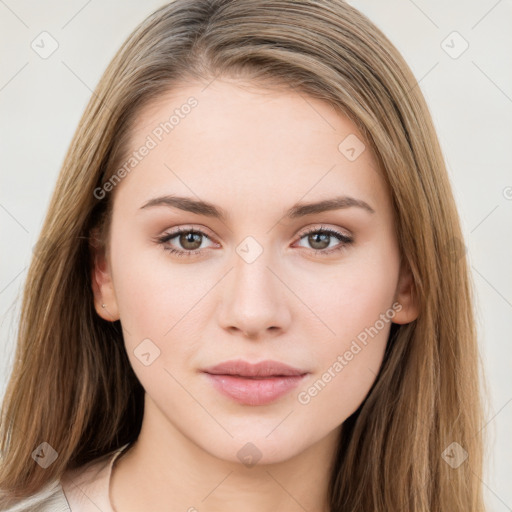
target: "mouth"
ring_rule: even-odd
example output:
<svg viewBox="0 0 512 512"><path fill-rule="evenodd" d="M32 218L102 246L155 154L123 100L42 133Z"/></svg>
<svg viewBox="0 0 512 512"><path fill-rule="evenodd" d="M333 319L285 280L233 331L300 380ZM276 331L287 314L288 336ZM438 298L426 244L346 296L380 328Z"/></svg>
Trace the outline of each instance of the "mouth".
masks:
<svg viewBox="0 0 512 512"><path fill-rule="evenodd" d="M240 404L256 406L270 403L285 395L298 385L309 372L275 361L264 361L256 364L252 364L242 360L233 360L202 370L216 390Z"/></svg>

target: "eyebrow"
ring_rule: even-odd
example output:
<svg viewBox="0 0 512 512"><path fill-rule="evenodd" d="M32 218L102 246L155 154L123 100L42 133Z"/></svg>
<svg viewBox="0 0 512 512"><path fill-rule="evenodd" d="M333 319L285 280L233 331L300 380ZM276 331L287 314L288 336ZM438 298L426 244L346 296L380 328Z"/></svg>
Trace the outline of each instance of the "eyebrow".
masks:
<svg viewBox="0 0 512 512"><path fill-rule="evenodd" d="M228 218L228 214L224 209L206 201L198 200L188 197L172 195L164 195L152 199L146 202L140 209L159 206L174 207L185 211L218 219L224 221ZM309 215L328 211L353 207L358 207L372 214L376 211L365 201L348 196L339 196L334 198L308 203L297 203L285 212L284 216L291 219L294 219Z"/></svg>

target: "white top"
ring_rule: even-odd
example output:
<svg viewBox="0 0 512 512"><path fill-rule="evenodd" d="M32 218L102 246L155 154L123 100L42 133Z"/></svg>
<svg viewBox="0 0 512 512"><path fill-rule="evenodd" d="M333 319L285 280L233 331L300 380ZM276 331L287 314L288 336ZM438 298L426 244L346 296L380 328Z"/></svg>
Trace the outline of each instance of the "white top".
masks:
<svg viewBox="0 0 512 512"><path fill-rule="evenodd" d="M117 450L76 469L67 471L63 474L60 480L54 480L34 495L23 499L4 512L99 512L113 512L109 498L110 479L113 463L129 444L129 442Z"/></svg>

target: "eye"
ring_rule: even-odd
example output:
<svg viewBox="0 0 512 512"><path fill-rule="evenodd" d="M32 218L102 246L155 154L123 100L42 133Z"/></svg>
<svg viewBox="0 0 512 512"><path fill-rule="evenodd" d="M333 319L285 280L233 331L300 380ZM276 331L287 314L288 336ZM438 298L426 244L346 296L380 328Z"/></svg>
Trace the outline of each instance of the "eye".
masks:
<svg viewBox="0 0 512 512"><path fill-rule="evenodd" d="M335 230L322 227L309 229L306 233L302 234L300 240L306 238L306 240L311 246L315 254L324 255L328 255L341 250L346 249L349 245L353 243L353 238ZM341 242L327 250L331 244L334 238Z"/></svg>
<svg viewBox="0 0 512 512"><path fill-rule="evenodd" d="M161 244L165 250L180 257L183 256L193 256L200 253L203 239L211 239L208 235L201 230L188 228L180 228L170 233L167 233L156 239L157 243ZM183 249L176 248L170 245L169 242L177 237L177 242Z"/></svg>
<svg viewBox="0 0 512 512"><path fill-rule="evenodd" d="M180 228L156 238L156 242L162 245L165 250L180 257L188 257L200 254L203 248L201 246L204 239L211 240L209 236L200 229L184 228ZM307 241L311 246L314 253L320 255L327 255L347 248L347 246L353 243L353 238L335 230L326 228L322 226L310 229L301 235L300 240L307 238ZM176 238L177 242L182 248L177 248L169 243ZM333 247L331 245L333 238L341 242Z"/></svg>

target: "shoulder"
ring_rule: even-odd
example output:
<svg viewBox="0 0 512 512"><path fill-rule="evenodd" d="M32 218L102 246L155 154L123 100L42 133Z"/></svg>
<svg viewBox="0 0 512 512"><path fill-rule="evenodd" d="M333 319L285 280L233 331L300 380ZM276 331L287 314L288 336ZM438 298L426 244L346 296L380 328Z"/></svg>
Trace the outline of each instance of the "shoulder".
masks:
<svg viewBox="0 0 512 512"><path fill-rule="evenodd" d="M126 444L115 451L104 455L78 468L65 471L60 479L52 481L34 495L21 499L16 503L7 508L0 507L0 511L5 512L69 512L73 511L88 512L92 510L96 512L100 510L104 512L111 512L108 496L108 487L111 468L115 459L128 448L130 444Z"/></svg>
<svg viewBox="0 0 512 512"><path fill-rule="evenodd" d="M106 478L108 475L108 460L104 457L100 458L76 469L66 471L62 476L60 482L65 495L72 510L88 510L88 506L94 503L98 506L100 510L110 510L107 506L105 493L108 492Z"/></svg>
<svg viewBox="0 0 512 512"><path fill-rule="evenodd" d="M126 444L113 452L104 455L78 468L64 472L60 481L66 499L71 511L90 512L96 512L100 510L103 512L112 512L109 497L109 485L112 466L115 459L130 445Z"/></svg>
<svg viewBox="0 0 512 512"><path fill-rule="evenodd" d="M59 480L55 480L43 488L38 493L20 500L19 502L4 510L4 512L70 512L71 510L68 502L66 498L61 484Z"/></svg>

